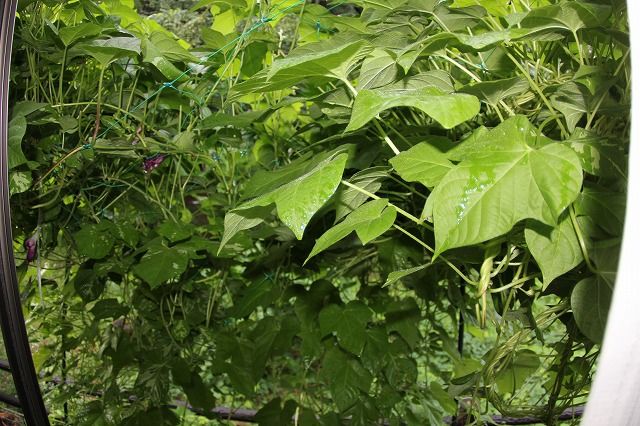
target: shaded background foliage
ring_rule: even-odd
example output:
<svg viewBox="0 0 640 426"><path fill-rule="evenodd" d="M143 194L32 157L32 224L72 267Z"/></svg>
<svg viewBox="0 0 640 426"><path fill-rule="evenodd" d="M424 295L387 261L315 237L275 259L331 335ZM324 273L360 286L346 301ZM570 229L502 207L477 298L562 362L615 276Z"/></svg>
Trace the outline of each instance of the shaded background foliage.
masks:
<svg viewBox="0 0 640 426"><path fill-rule="evenodd" d="M435 424L461 407L481 420L494 413L543 416L550 425L564 408L586 401L614 279L624 211L628 141L629 74L626 11L622 1L394 1L313 2L177 1L80 0L67 2L29 1L20 2L11 85L10 161L14 233L35 358L54 420L62 424L199 424L208 420L169 405L178 399L206 412L215 405L257 407L260 424L286 425L294 417L302 425L371 424L384 417L392 424ZM38 256L28 260L23 245L28 238L38 241ZM47 386L56 377L66 384Z"/></svg>

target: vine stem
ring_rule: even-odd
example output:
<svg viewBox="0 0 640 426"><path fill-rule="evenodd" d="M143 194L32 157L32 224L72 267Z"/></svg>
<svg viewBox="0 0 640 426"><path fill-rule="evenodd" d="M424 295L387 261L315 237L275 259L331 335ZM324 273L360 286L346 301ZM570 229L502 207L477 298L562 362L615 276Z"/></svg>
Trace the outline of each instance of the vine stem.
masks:
<svg viewBox="0 0 640 426"><path fill-rule="evenodd" d="M523 76L527 79L531 88L539 95L542 101L549 110L552 115L556 117L556 121L560 130L563 135L568 135L567 131L564 125L560 119L558 114L551 104L548 98L544 94L539 86L531 77L528 71L524 69L522 65L510 52L505 49L505 54L514 64L521 72Z"/></svg>
<svg viewBox="0 0 640 426"><path fill-rule="evenodd" d="M373 122L375 127L381 134L385 142L394 153L397 156L400 152L400 151L389 137L380 124L379 119L374 118ZM357 89L349 82L347 78L342 80L354 96L354 100L357 97L358 93Z"/></svg>
<svg viewBox="0 0 640 426"><path fill-rule="evenodd" d="M389 201L389 205L395 209L398 213L414 222L419 225L423 226L428 229L432 231L434 230L433 227L427 224L423 221L390 202ZM342 184L355 190L374 199L382 199L378 196L345 180L340 181Z"/></svg>
<svg viewBox="0 0 640 426"><path fill-rule="evenodd" d="M414 235L398 225L394 224L393 227L401 232L426 249L432 253L435 251L432 247L425 243ZM461 271L454 265L442 255L438 257L443 260L449 267L467 283L474 286L477 286L477 283L471 280Z"/></svg>
<svg viewBox="0 0 640 426"><path fill-rule="evenodd" d="M428 225L416 217L402 209L389 202L389 205L395 209L400 214L413 221L417 224L423 226L432 231L434 230L432 226ZM394 224L394 227L425 248L430 252L435 253L434 249L424 242L398 225ZM443 255L438 256L465 281L470 284L475 286L477 284L468 278L467 276L448 260ZM380 199L382 198L343 179L341 183L366 195L374 199Z"/></svg>
<svg viewBox="0 0 640 426"><path fill-rule="evenodd" d="M569 209L570 217L574 230L580 246L581 251L585 260L585 262L588 268L592 273L596 274L598 273L597 269L593 264L590 259L586 245L586 243L576 217L575 210L572 205Z"/></svg>

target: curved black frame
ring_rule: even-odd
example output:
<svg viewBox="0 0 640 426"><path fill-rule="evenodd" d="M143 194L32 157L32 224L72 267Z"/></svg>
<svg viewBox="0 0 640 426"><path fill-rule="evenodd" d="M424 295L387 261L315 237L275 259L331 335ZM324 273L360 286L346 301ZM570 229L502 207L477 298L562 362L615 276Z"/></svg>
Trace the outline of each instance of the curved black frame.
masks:
<svg viewBox="0 0 640 426"><path fill-rule="evenodd" d="M18 401L28 425L32 426L49 426L47 411L44 404L32 358L21 303L13 250L8 172L8 96L11 55L17 4L19 0L0 0L0 7L2 14L0 22L0 221L0 324L10 367L18 397ZM8 403L17 402L4 400Z"/></svg>

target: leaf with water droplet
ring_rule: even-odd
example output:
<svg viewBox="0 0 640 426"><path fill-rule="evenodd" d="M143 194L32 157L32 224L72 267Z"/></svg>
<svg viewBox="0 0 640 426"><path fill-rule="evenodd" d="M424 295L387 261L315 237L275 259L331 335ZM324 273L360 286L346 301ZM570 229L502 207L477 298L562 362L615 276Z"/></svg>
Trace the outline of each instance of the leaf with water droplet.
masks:
<svg viewBox="0 0 640 426"><path fill-rule="evenodd" d="M507 120L499 126L484 133L483 139L471 138L470 142L476 146L481 144L483 149L464 150L463 160L446 175L431 195L436 239L436 255L452 248L466 246L486 241L507 233L519 220L534 219L554 227L560 215L579 194L583 177L580 163L575 153L567 146L545 139L524 117L515 117ZM545 140L545 145L539 148L541 138Z"/></svg>

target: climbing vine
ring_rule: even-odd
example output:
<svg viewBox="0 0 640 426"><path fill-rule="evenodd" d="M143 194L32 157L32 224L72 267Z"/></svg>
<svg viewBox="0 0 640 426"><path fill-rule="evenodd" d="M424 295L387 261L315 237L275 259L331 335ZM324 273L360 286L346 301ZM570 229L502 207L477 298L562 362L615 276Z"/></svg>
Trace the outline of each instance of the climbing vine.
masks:
<svg viewBox="0 0 640 426"><path fill-rule="evenodd" d="M475 0L354 0L343 2L200 0L173 14L153 15L152 2L75 0L65 2L24 0L19 5L11 81L10 170L15 247L36 364L53 422L86 425L199 424L215 417L215 406L255 408L259 424L370 425L384 419L392 425L439 424L444 417L463 413L462 422L489 420L491 415L538 416L553 425L562 410L586 402L615 279L626 197L630 88L628 28L625 1Z"/></svg>

